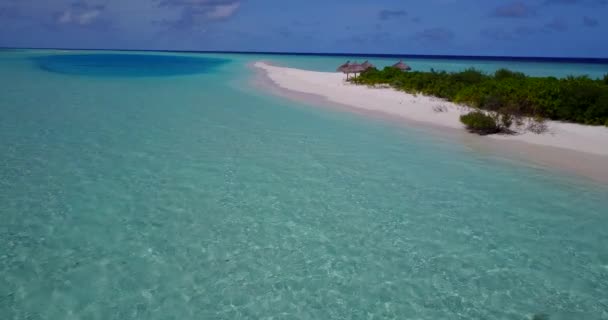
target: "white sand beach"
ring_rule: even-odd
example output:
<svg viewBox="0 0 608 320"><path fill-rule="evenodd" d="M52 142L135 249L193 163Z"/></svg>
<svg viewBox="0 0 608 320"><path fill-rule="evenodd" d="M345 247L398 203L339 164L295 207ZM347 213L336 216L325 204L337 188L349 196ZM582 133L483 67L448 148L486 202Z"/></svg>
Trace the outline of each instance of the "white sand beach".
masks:
<svg viewBox="0 0 608 320"><path fill-rule="evenodd" d="M516 129L519 133L512 135L491 135L482 137L472 134L468 134L459 119L460 115L469 111L468 107L455 104L441 99L420 95L414 95L388 88L372 88L348 83L342 73L322 72L275 66L265 62L255 62L254 67L264 73L275 88L306 97L299 100L325 100L331 103L352 108L353 111L380 114L399 120L411 121L420 124L449 129L451 132L460 131L470 140L519 154L536 162L562 168L604 182L608 182L608 128L601 126L590 126L552 121L547 121L547 132L539 134Z"/></svg>

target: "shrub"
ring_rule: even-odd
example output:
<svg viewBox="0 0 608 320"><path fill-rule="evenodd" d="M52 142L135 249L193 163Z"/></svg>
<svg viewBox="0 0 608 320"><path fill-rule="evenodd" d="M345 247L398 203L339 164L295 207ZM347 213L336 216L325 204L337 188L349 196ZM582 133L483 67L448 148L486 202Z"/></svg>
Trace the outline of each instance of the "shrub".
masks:
<svg viewBox="0 0 608 320"><path fill-rule="evenodd" d="M482 135L492 134L500 132L500 128L493 117L486 114L480 111L474 111L464 115L460 115L460 120L466 127L470 132L476 133Z"/></svg>
<svg viewBox="0 0 608 320"><path fill-rule="evenodd" d="M500 123L502 127L503 130L507 130L512 126L513 122L513 116L510 114L506 113L502 113L500 116Z"/></svg>
<svg viewBox="0 0 608 320"><path fill-rule="evenodd" d="M588 107L588 108L584 115L588 123L595 125L599 125L604 124L608 127L608 89L603 95L599 97L594 105Z"/></svg>
<svg viewBox="0 0 608 320"><path fill-rule="evenodd" d="M509 78L517 78L522 79L526 77L524 73L511 71L507 69L500 69L496 71L494 75L495 79L500 80L506 79Z"/></svg>
<svg viewBox="0 0 608 320"><path fill-rule="evenodd" d="M443 105L435 105L437 106L433 106L433 111L438 113L447 112L447 107Z"/></svg>
<svg viewBox="0 0 608 320"><path fill-rule="evenodd" d="M485 80L486 80L487 76L482 72L473 68L471 68L464 71L458 73L454 73L450 75L453 80L464 84L469 85L480 83Z"/></svg>
<svg viewBox="0 0 608 320"><path fill-rule="evenodd" d="M480 103L479 102L479 107L488 110L497 110L504 107L505 103L505 99L502 97L498 95L488 95L484 97L483 97Z"/></svg>
<svg viewBox="0 0 608 320"><path fill-rule="evenodd" d="M450 101L493 112L510 114L517 124L522 117L542 117L548 119L598 125L605 124L608 120L608 73L601 79L592 79L588 77L569 77L560 79L553 77L529 77L521 73L503 69L489 75L474 69L451 73L434 70L430 72L402 72L395 68L388 67L381 71L373 70L364 73L352 82L374 86L380 84L390 85L399 90L439 97ZM494 120L501 126L507 128L510 121L504 122L500 117Z"/></svg>
<svg viewBox="0 0 608 320"><path fill-rule="evenodd" d="M530 121L526 129L531 132L535 133L536 134L540 134L545 133L548 129L548 127L545 120L541 118L535 118L534 120Z"/></svg>

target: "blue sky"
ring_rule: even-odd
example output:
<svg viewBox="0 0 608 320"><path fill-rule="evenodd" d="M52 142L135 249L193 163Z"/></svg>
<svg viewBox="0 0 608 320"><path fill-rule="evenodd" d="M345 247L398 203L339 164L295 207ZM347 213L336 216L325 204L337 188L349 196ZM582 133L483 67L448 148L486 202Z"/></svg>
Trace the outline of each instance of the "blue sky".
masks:
<svg viewBox="0 0 608 320"><path fill-rule="evenodd" d="M517 1L482 0L426 0L422 1L388 0L101 0L0 0L0 46L11 47L111 48L132 49L271 51L378 53L485 55L584 57L608 57L608 0L539 0Z"/></svg>

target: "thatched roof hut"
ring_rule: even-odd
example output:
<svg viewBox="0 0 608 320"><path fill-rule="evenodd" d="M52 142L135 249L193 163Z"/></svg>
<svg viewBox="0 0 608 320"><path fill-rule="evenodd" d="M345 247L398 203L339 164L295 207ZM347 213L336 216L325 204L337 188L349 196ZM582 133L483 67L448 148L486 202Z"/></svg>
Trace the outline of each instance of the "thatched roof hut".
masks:
<svg viewBox="0 0 608 320"><path fill-rule="evenodd" d="M403 62L401 59L400 61L392 66L393 67L401 70L402 71L410 71L411 69L411 67Z"/></svg>
<svg viewBox="0 0 608 320"><path fill-rule="evenodd" d="M350 73L354 73L356 77L357 72L358 73L360 73L366 70L366 68L362 65L364 64L359 64L355 62L356 63L351 63L349 67Z"/></svg>
<svg viewBox="0 0 608 320"><path fill-rule="evenodd" d="M347 75L347 79L349 79L350 75L351 74L355 74L355 76L365 70L366 70L361 64L355 63L357 62L352 63L348 60L346 63L338 67L336 71L344 73Z"/></svg>
<svg viewBox="0 0 608 320"><path fill-rule="evenodd" d="M348 61L337 68L337 71L340 72L346 73L346 71L350 66L350 60Z"/></svg>
<svg viewBox="0 0 608 320"><path fill-rule="evenodd" d="M349 79L351 73L355 75L355 77L360 73L365 71L371 68L375 68L375 66L367 61L366 61L362 64L356 63L358 62L353 62L347 61L346 63L338 67L336 71L344 73L347 75L347 79Z"/></svg>
<svg viewBox="0 0 608 320"><path fill-rule="evenodd" d="M376 67L368 61L367 60L362 64L361 65L364 69L365 70L371 69Z"/></svg>

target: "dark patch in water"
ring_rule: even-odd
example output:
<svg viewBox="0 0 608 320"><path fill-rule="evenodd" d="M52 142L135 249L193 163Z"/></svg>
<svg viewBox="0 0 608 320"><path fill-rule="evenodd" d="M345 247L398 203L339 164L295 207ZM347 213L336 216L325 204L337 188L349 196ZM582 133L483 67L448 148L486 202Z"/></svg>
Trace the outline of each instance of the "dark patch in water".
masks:
<svg viewBox="0 0 608 320"><path fill-rule="evenodd" d="M160 55L114 54L70 54L66 55L50 55L31 58L40 69L50 72L73 75L109 76L124 77L147 77L170 76L199 74L208 72L229 61L225 59Z"/></svg>
<svg viewBox="0 0 608 320"><path fill-rule="evenodd" d="M11 48L0 48L0 52L23 52L26 50Z"/></svg>

